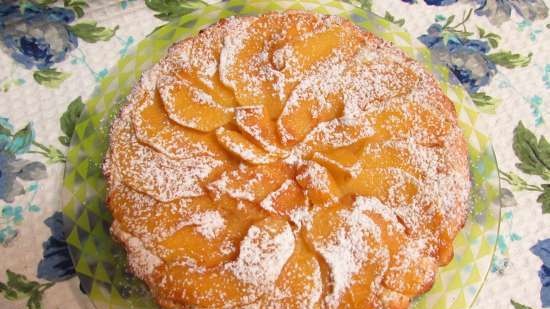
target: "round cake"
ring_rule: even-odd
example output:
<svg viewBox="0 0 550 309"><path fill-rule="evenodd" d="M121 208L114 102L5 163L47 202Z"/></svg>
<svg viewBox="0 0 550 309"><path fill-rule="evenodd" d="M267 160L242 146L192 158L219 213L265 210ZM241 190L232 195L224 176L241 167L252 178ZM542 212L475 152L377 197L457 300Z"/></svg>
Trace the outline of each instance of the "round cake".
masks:
<svg viewBox="0 0 550 309"><path fill-rule="evenodd" d="M449 263L453 256L452 243L468 216L469 173L466 146L452 102L443 93L432 75L394 46L342 18L297 11L250 17L231 17L173 45L161 61L143 74L112 124L104 172L107 182L107 204L113 216L111 235L126 248L130 271L146 283L162 308L323 308L408 309L411 299L430 290L439 266Z"/></svg>

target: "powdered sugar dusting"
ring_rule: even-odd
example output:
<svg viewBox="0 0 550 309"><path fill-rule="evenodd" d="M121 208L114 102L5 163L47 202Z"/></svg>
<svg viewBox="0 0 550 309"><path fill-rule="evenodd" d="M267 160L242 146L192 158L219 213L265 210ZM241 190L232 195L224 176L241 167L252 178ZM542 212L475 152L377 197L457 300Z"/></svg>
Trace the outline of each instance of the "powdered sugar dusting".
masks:
<svg viewBox="0 0 550 309"><path fill-rule="evenodd" d="M392 223L392 226L396 228L401 231L404 231L404 229L398 218L394 213L391 208L381 202L375 198L369 198L362 196L358 196L355 200L354 205L355 209L362 211L368 211L376 213L382 216L388 222Z"/></svg>
<svg viewBox="0 0 550 309"><path fill-rule="evenodd" d="M202 213L197 213L191 218L190 223L194 225L197 225L196 230L202 235L209 240L214 238L223 230L225 221L221 215L218 211L210 211Z"/></svg>
<svg viewBox="0 0 550 309"><path fill-rule="evenodd" d="M144 246L141 240L122 230L117 220L114 220L111 226L111 233L117 237L122 242L126 244L126 248L128 252L129 264L135 274L141 278L145 278L151 274L152 274L156 267L160 266L162 262L160 258L154 255L148 250Z"/></svg>
<svg viewBox="0 0 550 309"><path fill-rule="evenodd" d="M275 199L278 197L290 187L294 182L293 180L286 180L278 189L272 192L264 199L260 202L260 207L261 207L266 210L274 213L278 213L278 211L274 209L273 204Z"/></svg>
<svg viewBox="0 0 550 309"><path fill-rule="evenodd" d="M333 286L331 293L326 298L327 304L332 307L336 307L343 292L352 282L352 278L361 268L366 261L369 255L370 247L367 241L368 237L376 242L380 242L380 231L378 227L369 217L364 214L360 208L356 208L350 211L346 210L339 211L338 216L338 220L345 222L345 226L341 227L332 234L330 238L323 241L318 241L314 243L315 248L319 251L331 269L331 275Z"/></svg>
<svg viewBox="0 0 550 309"><path fill-rule="evenodd" d="M227 130L223 127L219 127L216 132L218 139L232 152L238 155L243 159L247 161L251 162L255 164L266 164L274 161L275 157L269 154L264 152L261 148L247 141L243 141L236 138L235 134L227 134Z"/></svg>
<svg viewBox="0 0 550 309"><path fill-rule="evenodd" d="M324 193L332 195L332 192L330 186L333 181L330 179L330 175L326 168L319 164L313 161L308 161L304 163L305 166L301 172L296 177L297 180L308 184L305 189L310 189L318 191ZM337 196L331 196L331 197L335 203Z"/></svg>
<svg viewBox="0 0 550 309"><path fill-rule="evenodd" d="M196 37L177 42L160 62L143 74L112 126L109 155L103 168L108 181L109 207L116 215L111 231L127 248L131 270L154 288L165 305L186 307L198 301L242 308L287 308L286 300L292 299L305 308L358 307L351 289L362 286L374 307L399 298L405 305L415 293L403 294L393 290L425 291L442 259L440 235L451 242L466 219L469 188L466 149L452 105L426 70L390 44L361 30L342 18L293 11L257 17L230 18L201 31ZM197 291L171 290L169 283L195 286L186 272L179 280L159 273L155 282L150 275L163 265L185 267L181 271L208 276ZM200 235L208 246L190 249L196 258L175 256L186 231ZM291 263L312 271L308 276L293 274L296 285L278 281ZM313 46L299 45L318 36L339 44ZM216 295L206 284L228 291ZM413 271L418 281L399 274ZM215 253L204 250L215 246Z"/></svg>
<svg viewBox="0 0 550 309"><path fill-rule="evenodd" d="M262 229L256 226L252 226L241 243L239 258L234 262L227 264L226 269L234 273L241 281L257 285L261 285L269 288L278 277L282 268L294 250L294 237L289 225L285 225L282 231L278 233L276 230Z"/></svg>
<svg viewBox="0 0 550 309"><path fill-rule="evenodd" d="M272 132L267 131L270 129L261 126L260 122L265 120L267 116L264 113L264 106L260 105L255 106L246 106L235 108L235 123L244 133L248 134L266 150L271 153L278 154L284 152L284 151L276 145L274 140L272 140Z"/></svg>
<svg viewBox="0 0 550 309"><path fill-rule="evenodd" d="M255 18L252 17L251 19L240 23L242 30L234 29L237 31L233 31L227 36L224 39L223 47L220 54L219 64L220 76L221 80L226 86L231 87L235 87L234 83L228 76L228 70L235 65L236 57L237 53L241 50L243 46L243 42L250 34L245 30Z"/></svg>
<svg viewBox="0 0 550 309"><path fill-rule="evenodd" d="M139 143L132 132L130 125L129 113L123 111L120 119L113 124L112 131L119 138L111 145L113 152L113 159L119 167L126 183L139 191L143 191L161 201L170 201L178 198L198 196L203 195L203 190L198 183L199 179L207 177L214 168L219 166L223 163L211 157L205 156L175 160L169 158Z"/></svg>
<svg viewBox="0 0 550 309"><path fill-rule="evenodd" d="M229 184L231 179L237 178L239 174L239 170L235 170L230 172L224 172L220 178L213 182L208 185L209 190L215 193L217 198L218 198L225 193L234 198L240 200L244 200L252 202L255 200L254 187L261 183L263 177L260 173L258 177L253 179L245 184L241 187L231 187ZM242 164L238 167L242 171L248 168Z"/></svg>
<svg viewBox="0 0 550 309"><path fill-rule="evenodd" d="M313 218L312 217L312 213L305 207L302 207L295 209L291 212L289 216L291 221L292 222L299 228L305 227L306 228L311 228Z"/></svg>
<svg viewBox="0 0 550 309"><path fill-rule="evenodd" d="M348 146L353 144L374 134L374 130L370 125L368 119L362 118L338 118L323 122L316 126L305 138L304 143L308 147L312 147L311 144L318 148L324 147L337 148Z"/></svg>
<svg viewBox="0 0 550 309"><path fill-rule="evenodd" d="M206 154L214 157L214 155L205 142L198 142L192 138L197 136L197 133L187 131L183 128L170 120L166 112L161 113L163 125L154 124L152 125L143 117L151 117L151 108L161 103L154 100L151 94L145 93L142 96L133 113L132 121L135 128L135 133L136 137L139 141L152 147L156 150L164 154L173 159L186 159Z"/></svg>

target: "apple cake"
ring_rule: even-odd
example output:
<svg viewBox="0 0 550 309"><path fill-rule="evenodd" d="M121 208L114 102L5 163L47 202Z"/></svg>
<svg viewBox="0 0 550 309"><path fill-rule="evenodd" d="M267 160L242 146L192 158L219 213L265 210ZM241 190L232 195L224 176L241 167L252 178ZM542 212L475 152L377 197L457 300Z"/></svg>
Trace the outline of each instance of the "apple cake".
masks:
<svg viewBox="0 0 550 309"><path fill-rule="evenodd" d="M107 183L107 205L113 216L111 233L126 249L130 271L146 283L162 308L323 308L408 309L411 299L430 290L439 266L449 263L453 255L452 242L467 218L470 185L466 143L458 125L454 105L443 93L434 77L420 64L389 43L339 17L296 11L249 17L230 17L172 45L163 59L144 73L111 125L109 148L103 168Z"/></svg>

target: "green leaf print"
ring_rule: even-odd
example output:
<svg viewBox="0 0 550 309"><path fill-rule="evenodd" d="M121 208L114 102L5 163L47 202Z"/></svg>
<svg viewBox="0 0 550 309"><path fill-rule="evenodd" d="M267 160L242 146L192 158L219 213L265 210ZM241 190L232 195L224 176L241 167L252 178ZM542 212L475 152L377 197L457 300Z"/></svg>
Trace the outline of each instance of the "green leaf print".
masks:
<svg viewBox="0 0 550 309"><path fill-rule="evenodd" d="M6 273L8 279L6 283L0 282L0 293L3 294L4 298L11 301L21 299L27 297L27 301L26 305L27 309L42 309L41 303L44 292L55 284L52 282L43 284L35 281L31 281L23 275L7 270Z"/></svg>
<svg viewBox="0 0 550 309"><path fill-rule="evenodd" d="M54 68L47 68L49 69L44 69L37 71L33 72L33 77L35 81L44 86L51 88L56 88L66 79L70 76L70 73L65 73L58 70Z"/></svg>
<svg viewBox="0 0 550 309"><path fill-rule="evenodd" d="M99 41L107 41L111 39L115 34L119 27L117 26L111 29L97 25L97 22L93 21L86 21L73 25L67 26L70 31L80 38L89 43L95 43Z"/></svg>
<svg viewBox="0 0 550 309"><path fill-rule="evenodd" d="M64 6L67 7L71 8L77 15L80 19L84 14L84 8L89 6L86 2L85 0L64 0Z"/></svg>
<svg viewBox="0 0 550 309"><path fill-rule="evenodd" d="M527 174L540 176L543 180L550 180L550 145L543 135L537 142L536 136L531 131L524 127L523 123L520 121L514 131L513 146L514 151L521 163L515 165L522 171Z"/></svg>
<svg viewBox="0 0 550 309"><path fill-rule="evenodd" d="M518 303L513 300L511 300L511 304L513 305L515 309L532 309L532 308Z"/></svg>
<svg viewBox="0 0 550 309"><path fill-rule="evenodd" d="M510 69L518 67L523 67L527 66L530 62L532 57L532 53L529 53L526 57L519 54L513 53L510 50L505 52L498 52L487 55L489 59L496 64Z"/></svg>
<svg viewBox="0 0 550 309"><path fill-rule="evenodd" d="M550 213L550 184L543 184L542 187L544 191L543 192L537 199L537 202L541 203L542 207L542 211L544 215Z"/></svg>
<svg viewBox="0 0 550 309"><path fill-rule="evenodd" d="M482 28L478 26L477 28L479 37L481 39L486 39L489 43L492 48L497 48L501 39L501 36L497 34L491 32L487 32Z"/></svg>
<svg viewBox="0 0 550 309"><path fill-rule="evenodd" d="M399 19L397 19L391 14L387 11L386 11L384 16L384 20L385 19L399 26L403 26L405 24L405 20L403 18Z"/></svg>
<svg viewBox="0 0 550 309"><path fill-rule="evenodd" d="M470 95L474 103L482 112L489 113L495 113L496 109L500 104L501 103L500 99L491 97L484 92L478 92Z"/></svg>
<svg viewBox="0 0 550 309"><path fill-rule="evenodd" d="M60 126L62 131L65 135L59 137L60 143L66 146L69 146L72 135L73 135L75 126L85 106L80 96L70 103L66 111L65 111L60 119Z"/></svg>
<svg viewBox="0 0 550 309"><path fill-rule="evenodd" d="M195 0L145 0L145 3L149 9L150 9L158 13L154 16L163 20L169 21L181 16L189 13L199 8L206 6L206 2Z"/></svg>

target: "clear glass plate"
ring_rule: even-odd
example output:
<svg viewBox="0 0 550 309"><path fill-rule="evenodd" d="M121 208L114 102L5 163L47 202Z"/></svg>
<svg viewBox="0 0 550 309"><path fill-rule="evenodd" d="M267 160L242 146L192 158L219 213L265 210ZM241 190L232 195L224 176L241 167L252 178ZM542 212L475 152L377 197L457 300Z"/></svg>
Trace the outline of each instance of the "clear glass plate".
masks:
<svg viewBox="0 0 550 309"><path fill-rule="evenodd" d="M101 165L107 146L107 134L110 121L143 71L159 60L171 44L188 36L194 35L202 28L228 16L237 15L256 15L271 11L281 11L289 9L308 10L326 14L339 15L391 42L422 63L438 77L442 89L455 104L459 117L459 121L469 145L469 154L473 188L471 193L472 211L468 222L456 239L454 245L455 257L449 265L440 269L434 287L425 295L416 299L412 307L416 309L464 309L470 307L482 286L490 267L499 230L500 216L499 181L496 161L489 138L479 129L480 117L465 90L458 86L451 84L448 71L432 62L430 52L404 30L380 17L348 4L336 1L241 1L234 0L208 6L182 17L153 33L138 44L128 55L124 56L101 82L91 99L86 102L86 108L76 127L68 153L65 173L63 197L66 235L72 257L83 288L97 308L152 308L156 307L145 285L126 271L126 260L124 252L110 237L109 228L112 218L105 206L105 185L101 170Z"/></svg>

